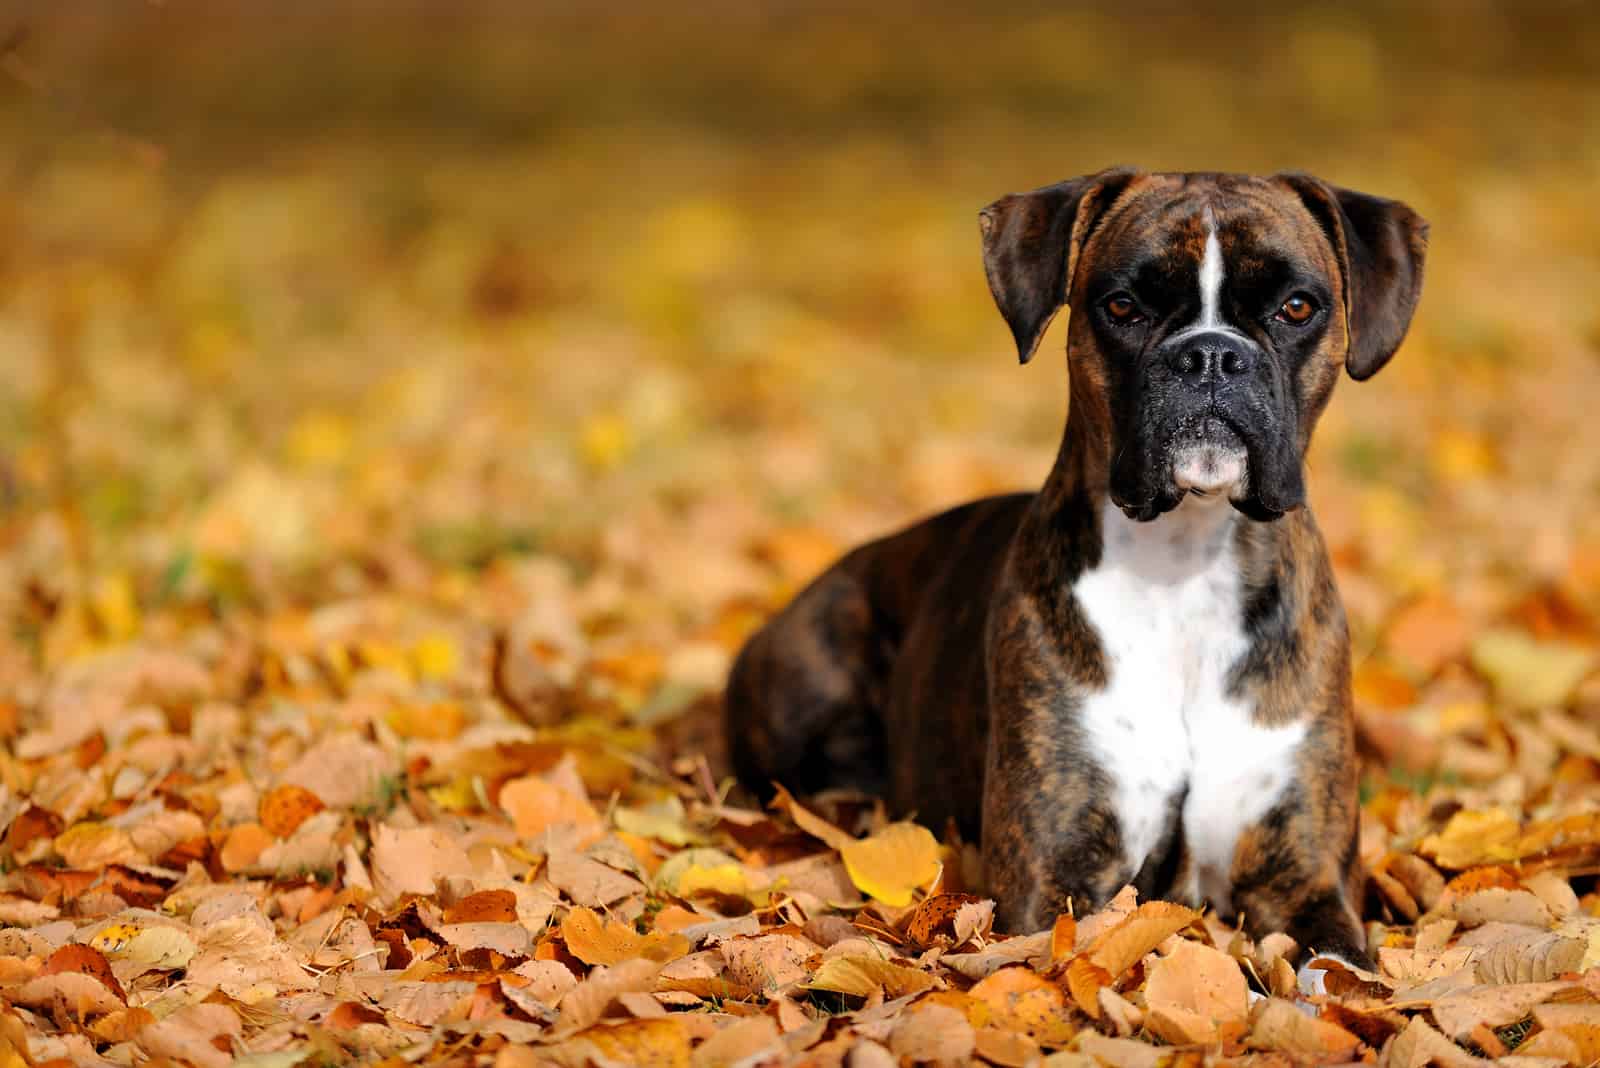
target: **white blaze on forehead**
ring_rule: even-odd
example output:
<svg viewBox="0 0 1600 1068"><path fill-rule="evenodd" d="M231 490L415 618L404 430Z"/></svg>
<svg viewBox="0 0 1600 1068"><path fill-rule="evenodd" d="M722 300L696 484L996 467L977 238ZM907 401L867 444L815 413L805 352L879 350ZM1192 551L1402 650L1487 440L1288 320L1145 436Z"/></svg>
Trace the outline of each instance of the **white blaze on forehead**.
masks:
<svg viewBox="0 0 1600 1068"><path fill-rule="evenodd" d="M1216 232L1215 222L1208 212L1206 217L1207 227L1207 237L1198 276L1201 302L1201 315L1198 325L1201 329L1218 329L1223 327L1220 311L1220 297L1224 276L1224 263L1222 250Z"/></svg>
<svg viewBox="0 0 1600 1068"><path fill-rule="evenodd" d="M1191 323L1174 335L1174 339L1183 339L1202 332L1219 331L1241 336L1240 332L1225 320L1222 310L1222 291L1225 280L1225 256L1218 237L1216 221L1211 209L1207 207L1202 216L1206 231L1206 238L1198 271L1198 287L1200 299L1200 313Z"/></svg>

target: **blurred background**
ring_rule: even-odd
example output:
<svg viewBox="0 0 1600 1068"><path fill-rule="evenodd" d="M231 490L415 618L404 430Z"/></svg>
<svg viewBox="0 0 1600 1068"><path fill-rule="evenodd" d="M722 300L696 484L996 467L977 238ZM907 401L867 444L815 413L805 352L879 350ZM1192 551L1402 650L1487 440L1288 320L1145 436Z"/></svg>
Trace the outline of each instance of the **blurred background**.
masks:
<svg viewBox="0 0 1600 1068"><path fill-rule="evenodd" d="M1532 791L1554 775L1595 777L1600 741L1563 740L1525 766L1520 734L1551 708L1599 711L1593 618L1600 601L1600 75L1600 16L1590 3L1435 0L1416 4L996 5L737 3L253 3L175 0L164 3L15 3L0 9L0 672L11 731L66 664L120 644L251 651L239 694L310 692L328 680L414 694L419 684L461 698L466 723L505 706L538 723L586 721L633 739L664 723L677 755L703 747L726 658L751 626L846 545L968 496L1037 485L1052 458L1067 402L1062 317L1031 366L1019 368L979 267L976 211L998 195L1123 162L1155 169L1310 170L1340 184L1406 200L1433 222L1427 289L1408 344L1381 377L1340 388L1313 451L1312 498L1335 555L1356 638L1357 694L1370 745L1382 762Z"/></svg>

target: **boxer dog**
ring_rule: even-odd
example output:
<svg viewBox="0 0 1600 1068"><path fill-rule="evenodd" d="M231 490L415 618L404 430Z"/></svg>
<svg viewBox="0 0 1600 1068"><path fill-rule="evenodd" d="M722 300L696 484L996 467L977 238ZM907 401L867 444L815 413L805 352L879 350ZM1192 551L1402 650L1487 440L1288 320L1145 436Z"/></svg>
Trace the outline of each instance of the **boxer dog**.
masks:
<svg viewBox="0 0 1600 1068"><path fill-rule="evenodd" d="M1043 929L1062 911L1096 908L1128 882L1143 896L1210 904L1257 936L1284 930L1306 951L1371 967L1359 914L1362 885L1347 627L1324 544L1306 501L1303 458L1341 369L1359 381L1375 375L1400 347L1420 294L1428 225L1405 204L1343 189L1306 175L1156 174L1118 168L999 200L980 213L984 264L992 294L1026 364L1058 309L1068 304L1069 412L1059 454L1041 491L971 502L850 552L750 639L732 669L725 705L731 752L741 781L764 795L775 781L801 792L845 786L880 793L894 809L979 839L999 924L1015 932Z"/></svg>

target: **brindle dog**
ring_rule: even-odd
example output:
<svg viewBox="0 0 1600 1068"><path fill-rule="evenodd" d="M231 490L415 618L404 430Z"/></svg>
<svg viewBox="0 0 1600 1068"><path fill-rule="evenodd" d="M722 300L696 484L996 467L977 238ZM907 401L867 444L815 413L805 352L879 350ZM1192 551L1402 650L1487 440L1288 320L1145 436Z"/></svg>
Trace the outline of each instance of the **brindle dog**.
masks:
<svg viewBox="0 0 1600 1068"><path fill-rule="evenodd" d="M742 781L764 795L774 780L802 792L843 785L882 794L894 809L981 840L987 879L1005 929L1039 930L1066 908L1093 909L1130 881L1143 896L1209 902L1256 934L1285 930L1304 948L1364 965L1369 959L1358 912L1357 799L1347 627L1324 545L1305 498L1304 455L1341 368L1360 381L1378 372L1401 345L1420 293L1428 227L1404 204L1335 187L1308 175L1153 174L1116 169L999 200L982 212L983 258L991 290L1026 363L1057 310L1069 304L1070 409L1058 459L1041 491L975 501L850 552L751 639L733 667L726 703L731 750Z"/></svg>

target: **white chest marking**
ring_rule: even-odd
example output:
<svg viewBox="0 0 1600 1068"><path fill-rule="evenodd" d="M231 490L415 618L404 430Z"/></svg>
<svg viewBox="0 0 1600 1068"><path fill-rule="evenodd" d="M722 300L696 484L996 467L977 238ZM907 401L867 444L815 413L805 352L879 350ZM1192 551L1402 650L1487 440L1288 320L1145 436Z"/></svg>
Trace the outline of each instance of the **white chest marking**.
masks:
<svg viewBox="0 0 1600 1068"><path fill-rule="evenodd" d="M1233 543L1234 511L1225 499L1189 497L1174 511L1146 525L1134 522L1108 504L1102 519L1104 549L1100 565L1078 578L1073 591L1100 638L1110 677L1106 688L1086 699L1081 712L1092 756L1110 778L1129 879L1162 847L1180 800L1189 881L1174 892L1192 900L1207 899L1227 913L1229 874L1239 832L1262 818L1292 784L1294 755L1304 736L1303 724L1268 729L1253 723L1249 703L1228 693L1231 670L1248 648L1242 628L1242 584Z"/></svg>

